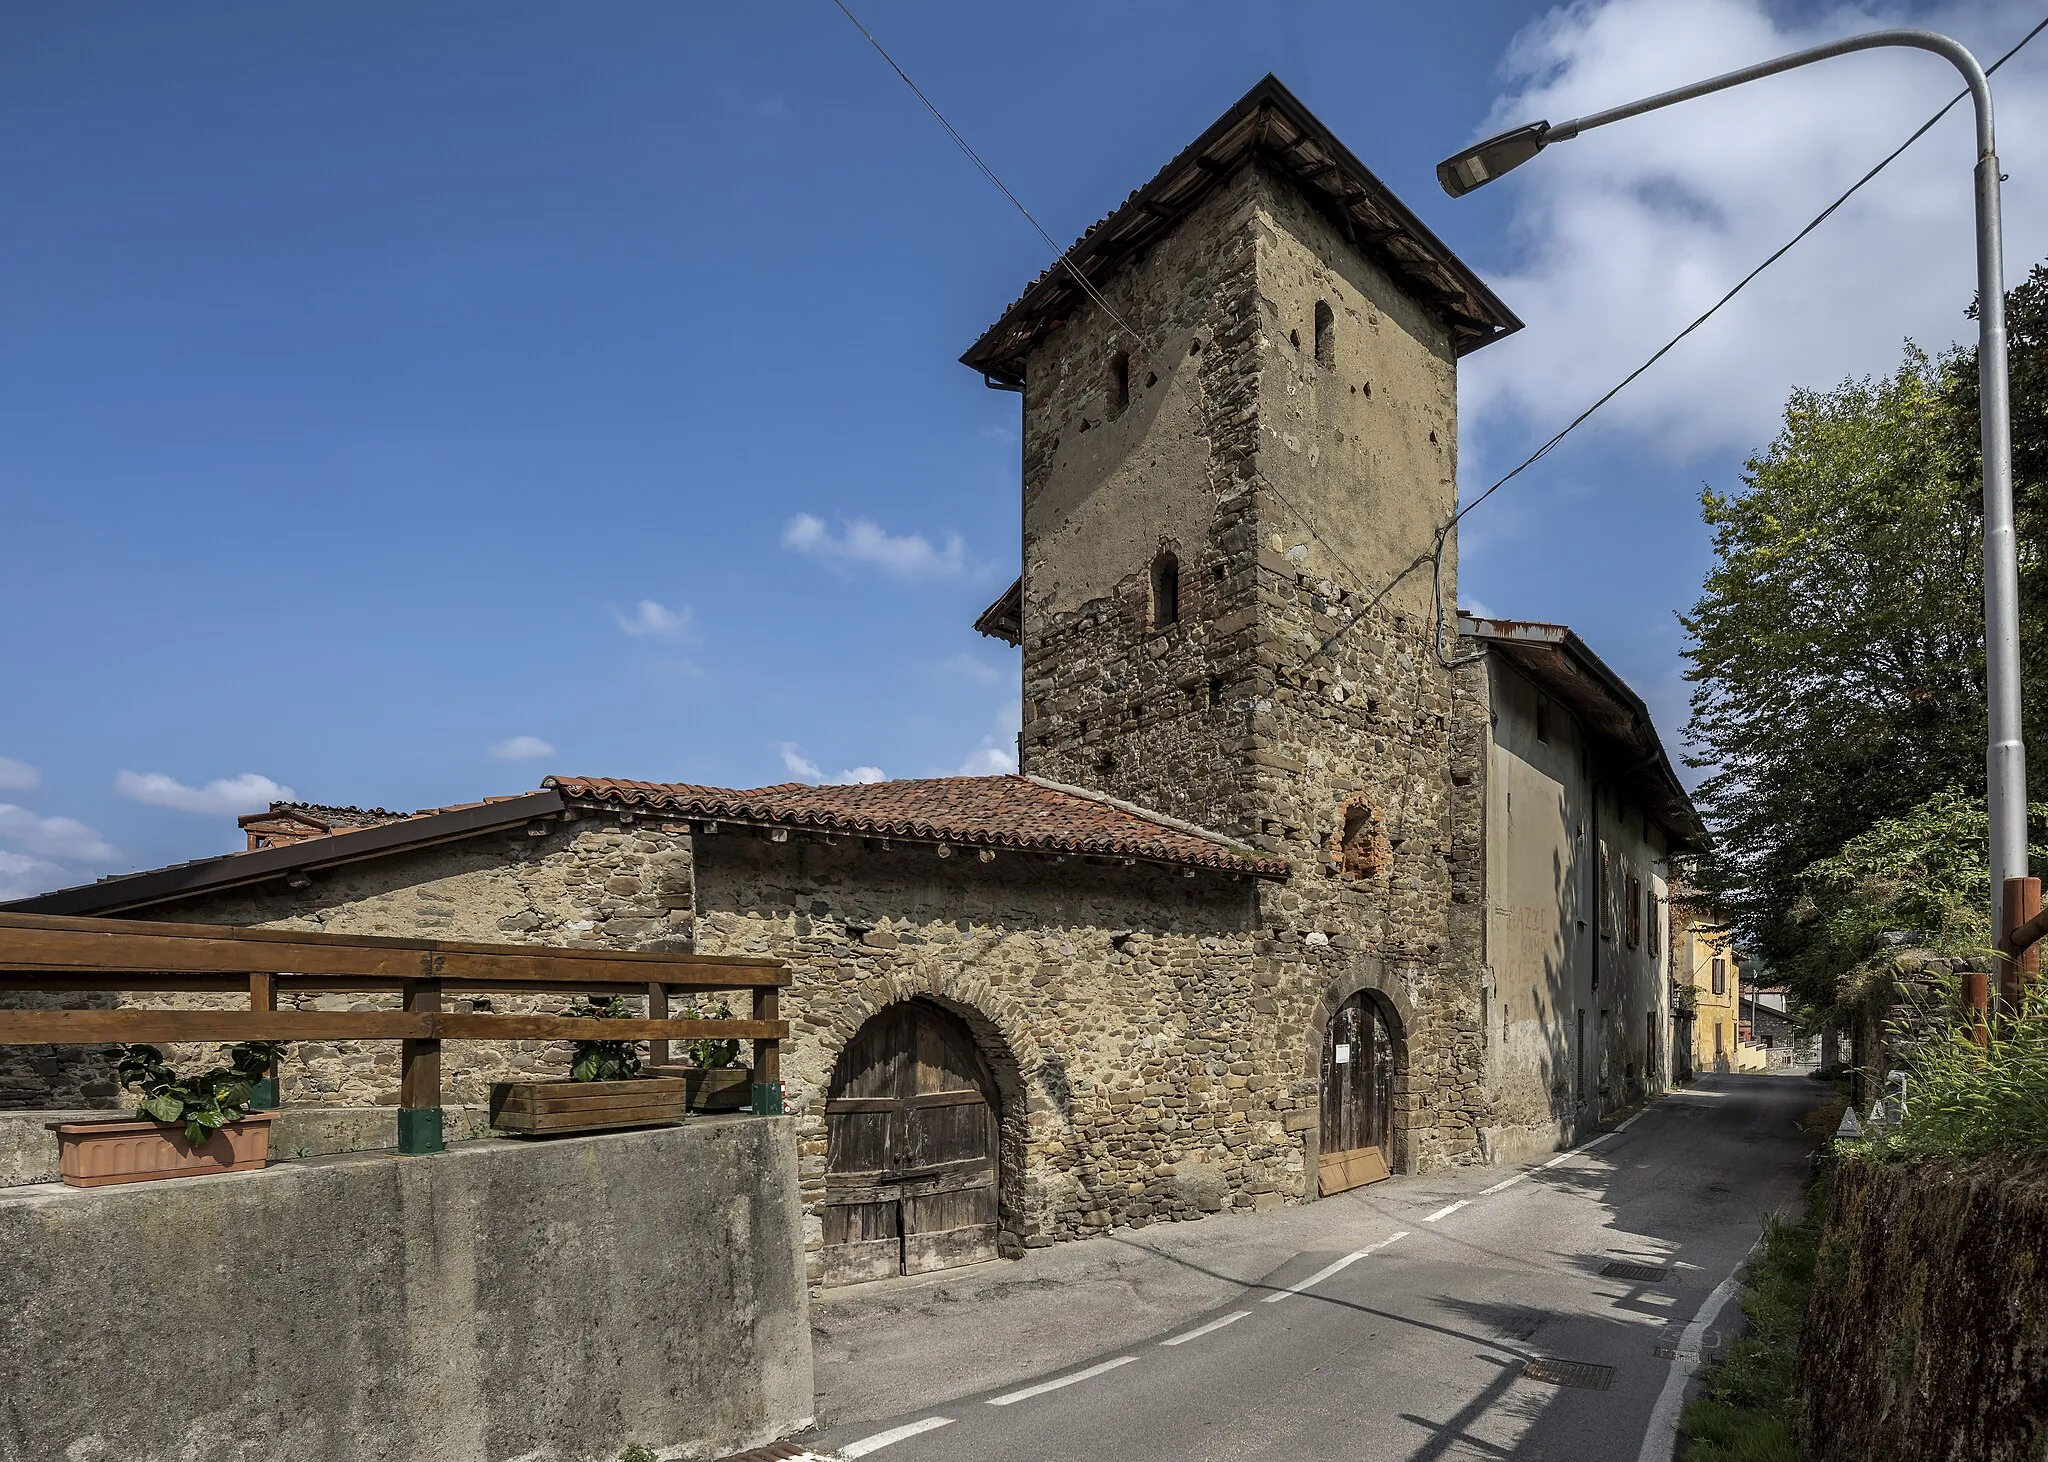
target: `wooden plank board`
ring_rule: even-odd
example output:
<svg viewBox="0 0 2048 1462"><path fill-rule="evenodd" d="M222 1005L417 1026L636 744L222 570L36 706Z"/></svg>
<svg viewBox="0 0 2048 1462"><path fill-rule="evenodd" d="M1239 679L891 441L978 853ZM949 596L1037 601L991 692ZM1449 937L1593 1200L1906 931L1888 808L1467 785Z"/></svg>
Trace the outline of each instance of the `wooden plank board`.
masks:
<svg viewBox="0 0 2048 1462"><path fill-rule="evenodd" d="M1377 1146L1363 1149L1324 1155L1319 1158L1318 1167L1319 1194L1327 1196L1379 1181L1390 1176L1384 1155Z"/></svg>
<svg viewBox="0 0 2048 1462"><path fill-rule="evenodd" d="M126 1009L94 1010L0 1011L0 1045L191 1041L403 1039L544 1040L608 1039L621 1040L728 1038L786 1039L788 1023L744 1020L594 1020L578 1017L391 1011L334 1012L221 1010L205 1011Z"/></svg>
<svg viewBox="0 0 2048 1462"><path fill-rule="evenodd" d="M298 973L582 984L594 980L645 985L652 980L700 989L787 985L791 977L783 962L764 958L636 951L580 950L521 945L307 933L302 931L0 913L0 966L53 970L132 970L151 973L244 973L286 970Z"/></svg>
<svg viewBox="0 0 2048 1462"><path fill-rule="evenodd" d="M600 1110L637 1108L652 1102L687 1101L688 1084L680 1079L654 1079L607 1082L524 1082L495 1084L491 1101L493 1110L545 1113L566 1110Z"/></svg>
<svg viewBox="0 0 2048 1462"><path fill-rule="evenodd" d="M650 1105L617 1112L587 1113L575 1111L544 1113L509 1113L493 1117L492 1125L495 1130L531 1134L541 1134L609 1130L621 1128L670 1124L683 1121L686 1114L680 1103Z"/></svg>
<svg viewBox="0 0 2048 1462"><path fill-rule="evenodd" d="M995 1259L997 1255L997 1225L992 1222L938 1231L906 1232L903 1238L902 1272L906 1274L925 1273Z"/></svg>

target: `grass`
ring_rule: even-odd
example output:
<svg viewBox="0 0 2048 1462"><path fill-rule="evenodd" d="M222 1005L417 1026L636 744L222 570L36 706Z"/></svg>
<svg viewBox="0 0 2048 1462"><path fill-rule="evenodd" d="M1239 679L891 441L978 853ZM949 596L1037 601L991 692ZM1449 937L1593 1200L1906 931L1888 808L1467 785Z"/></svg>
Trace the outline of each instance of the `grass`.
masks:
<svg viewBox="0 0 2048 1462"><path fill-rule="evenodd" d="M1686 1439L1685 1462L1798 1462L1799 1455L1792 1428L1790 1398L1801 1323L1815 1276L1818 1244L1818 1216L1825 1208L1825 1183L1811 1192L1806 1220L1797 1224L1767 1218L1759 1255L1744 1272L1741 1309L1748 1322L1745 1335L1733 1342L1708 1372L1703 1396L1686 1407L1679 1432Z"/></svg>
<svg viewBox="0 0 2048 1462"><path fill-rule="evenodd" d="M1910 1025L1911 1012L1901 1024L1901 1034L1918 1039L1906 1063L1906 1112L1897 1125L1842 1147L1871 1158L1919 1155L1973 1155L2006 1148L2048 1149L2048 981L2038 980L2027 987L2018 1010L1992 1022L1985 1047L1978 1047L1970 1020L1958 1012L1957 986L1953 980L1943 984L1934 1009L1919 1012L1919 1028Z"/></svg>

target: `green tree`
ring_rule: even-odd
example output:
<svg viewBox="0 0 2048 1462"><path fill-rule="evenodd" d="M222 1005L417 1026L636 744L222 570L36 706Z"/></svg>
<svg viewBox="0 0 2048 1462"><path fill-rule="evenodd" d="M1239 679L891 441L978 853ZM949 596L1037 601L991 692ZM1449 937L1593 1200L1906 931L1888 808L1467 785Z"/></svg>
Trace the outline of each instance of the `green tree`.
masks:
<svg viewBox="0 0 2048 1462"><path fill-rule="evenodd" d="M1813 1005L1832 1001L1811 962L1798 960L1813 932L1798 914L1805 872L1884 818L1904 817L1951 787L1981 796L1984 723L1981 624L1980 518L1954 424L1956 368L1910 348L1895 375L1793 394L1777 438L1746 466L1742 492L1702 494L1717 559L1685 624L1689 637L1691 764L1710 769L1696 796L1717 840L1698 872L1701 885L1734 917L1742 943L1771 967L1809 975L1800 992Z"/></svg>

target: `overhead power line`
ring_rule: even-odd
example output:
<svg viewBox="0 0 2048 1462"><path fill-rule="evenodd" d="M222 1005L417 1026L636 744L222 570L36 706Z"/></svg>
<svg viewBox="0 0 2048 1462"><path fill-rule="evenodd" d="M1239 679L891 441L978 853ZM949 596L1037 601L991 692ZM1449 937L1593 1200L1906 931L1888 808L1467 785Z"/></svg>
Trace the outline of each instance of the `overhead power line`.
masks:
<svg viewBox="0 0 2048 1462"><path fill-rule="evenodd" d="M1026 220L1056 256L1056 263L1064 267L1086 296L1096 304L1131 338L1143 343L1145 339L1129 326L1073 262L1068 249L1062 249L1030 211L966 140L874 35L841 0L834 0L834 4L859 31L938 123L959 149Z"/></svg>

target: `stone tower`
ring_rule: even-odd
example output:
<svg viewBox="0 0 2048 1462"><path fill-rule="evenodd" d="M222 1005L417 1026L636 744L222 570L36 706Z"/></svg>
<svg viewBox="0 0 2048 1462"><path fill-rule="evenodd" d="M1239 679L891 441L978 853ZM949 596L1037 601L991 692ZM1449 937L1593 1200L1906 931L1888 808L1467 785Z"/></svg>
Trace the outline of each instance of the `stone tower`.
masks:
<svg viewBox="0 0 2048 1462"><path fill-rule="evenodd" d="M1388 871L1424 822L1436 825L1426 842L1446 845L1452 677L1433 651L1432 547L1455 502L1456 358L1520 326L1507 309L1274 78L1268 77L1079 244L1064 265L1044 275L963 359L992 380L1023 390L1023 771L1104 791L1247 840L1310 867L1341 868L1349 817L1352 858ZM1456 541L1444 553L1442 593L1453 594Z"/></svg>

